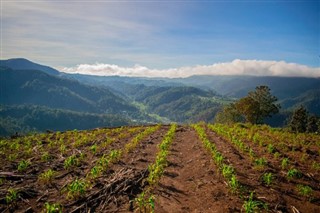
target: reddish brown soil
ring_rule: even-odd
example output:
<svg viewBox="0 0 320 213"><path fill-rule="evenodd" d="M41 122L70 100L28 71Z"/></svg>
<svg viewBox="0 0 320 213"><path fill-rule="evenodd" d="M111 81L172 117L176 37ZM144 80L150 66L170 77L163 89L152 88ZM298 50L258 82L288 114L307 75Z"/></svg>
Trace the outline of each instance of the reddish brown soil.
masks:
<svg viewBox="0 0 320 213"><path fill-rule="evenodd" d="M168 165L159 183L152 191L156 200L155 212L244 212L242 206L250 191L255 191L255 198L267 204L269 212L294 212L293 207L302 212L320 212L320 190L319 179L305 175L300 179L287 180L284 173L278 165L279 162L257 145L248 143L259 157L265 157L269 164L262 169L257 169L248 155L238 150L233 144L207 129L207 135L210 140L224 156L226 161L234 167L242 188L237 192L232 193L213 161L211 155L203 146L194 129L188 126L179 126L168 154ZM148 165L154 162L159 145L170 126L163 125L159 130L143 139L133 151L126 154L117 162L111 165L103 175L92 182L85 195L75 200L66 199L66 193L62 189L75 178L83 179L97 161L104 153L108 154L112 149L122 149L134 136L143 131L146 127L141 128L138 132L125 134L120 138L115 134L116 141L105 148L98 151L95 155L90 152L90 148L94 143L101 144L107 139L104 134L97 135L95 140L81 146L76 150L69 150L63 155L56 149L48 149L53 158L48 163L42 162L40 154L31 156L32 166L22 173L17 171L18 160L13 162L7 161L5 155L1 155L0 177L3 179L0 183L0 212L43 212L45 202L62 204L64 212L135 212L132 200L148 186L146 179L148 174ZM86 154L86 160L81 162L79 166L69 170L63 168L64 159L74 153L76 154L80 151ZM44 184L38 181L38 175L49 168L58 172L52 183ZM313 196L311 200L300 195L296 188L297 184L310 185L313 189ZM9 188L14 188L20 193L17 200L9 205L6 204L5 198ZM264 172L272 172L275 176L275 181L271 186L267 186L260 180ZM310 173L303 165L296 164L300 170ZM56 135L49 136L54 140Z"/></svg>
<svg viewBox="0 0 320 213"><path fill-rule="evenodd" d="M154 192L156 196L156 212L236 212L240 212L242 203L240 198L230 192L223 179L218 173L217 168L212 161L210 155L206 152L193 129L189 127L182 127L177 130L174 142L171 149L171 153L168 158L169 163L164 176L160 181L159 185Z"/></svg>

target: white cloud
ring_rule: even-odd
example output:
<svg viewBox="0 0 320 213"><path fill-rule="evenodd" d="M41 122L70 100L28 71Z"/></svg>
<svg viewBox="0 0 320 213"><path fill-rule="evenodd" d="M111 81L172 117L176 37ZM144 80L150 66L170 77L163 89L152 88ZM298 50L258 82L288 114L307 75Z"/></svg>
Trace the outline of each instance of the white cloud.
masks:
<svg viewBox="0 0 320 213"><path fill-rule="evenodd" d="M138 65L131 67L121 67L117 65L111 64L95 63L97 64L81 64L74 67L66 67L62 69L62 72L69 73L75 73L92 75L103 76L119 76L142 77L166 77L170 78L187 77L194 75L242 75L265 76L293 76L316 77L320 77L320 67L315 68L304 65L293 63L288 63L284 61L274 61L252 60L244 60L236 59L231 62L221 63L216 63L212 65L199 65L191 67L185 67L165 69L151 69L147 67Z"/></svg>

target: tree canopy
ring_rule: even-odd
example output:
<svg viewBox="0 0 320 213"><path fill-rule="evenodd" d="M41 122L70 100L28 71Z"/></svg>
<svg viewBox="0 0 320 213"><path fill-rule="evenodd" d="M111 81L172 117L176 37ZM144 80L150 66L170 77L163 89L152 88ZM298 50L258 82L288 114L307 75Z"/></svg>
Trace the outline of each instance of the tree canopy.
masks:
<svg viewBox="0 0 320 213"><path fill-rule="evenodd" d="M281 105L276 104L277 98L271 94L269 86L258 86L254 91L250 91L247 96L240 99L233 104L224 107L222 111L217 114L215 121L223 123L238 122L240 121L239 116L243 118L244 121L254 124L258 124L262 123L266 117L270 117L274 114L278 113Z"/></svg>

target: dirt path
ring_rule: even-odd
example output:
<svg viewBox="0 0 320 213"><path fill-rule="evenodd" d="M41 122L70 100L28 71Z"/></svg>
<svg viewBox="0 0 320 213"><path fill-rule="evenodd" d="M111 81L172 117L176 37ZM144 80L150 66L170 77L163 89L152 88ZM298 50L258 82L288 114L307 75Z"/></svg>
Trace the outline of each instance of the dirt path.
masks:
<svg viewBox="0 0 320 213"><path fill-rule="evenodd" d="M242 201L236 196L232 195L218 173L217 168L212 161L210 156L207 154L197 136L196 132L190 127L180 127L178 129L168 157L169 164L165 171L164 175L161 179L159 185L155 190L156 202L156 212L240 212Z"/></svg>

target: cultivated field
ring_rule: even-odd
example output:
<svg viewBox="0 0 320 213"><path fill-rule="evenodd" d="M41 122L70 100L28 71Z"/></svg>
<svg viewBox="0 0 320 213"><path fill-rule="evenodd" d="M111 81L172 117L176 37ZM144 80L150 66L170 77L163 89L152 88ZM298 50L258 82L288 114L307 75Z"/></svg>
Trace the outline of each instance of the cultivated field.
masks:
<svg viewBox="0 0 320 213"><path fill-rule="evenodd" d="M87 131L72 131L41 134L1 140L0 145L0 212L203 212L302 212L311 213L320 211L320 136L313 134L294 134L264 126L248 126L240 124L232 126L199 124L182 126L173 124L164 125L112 128L104 128Z"/></svg>

